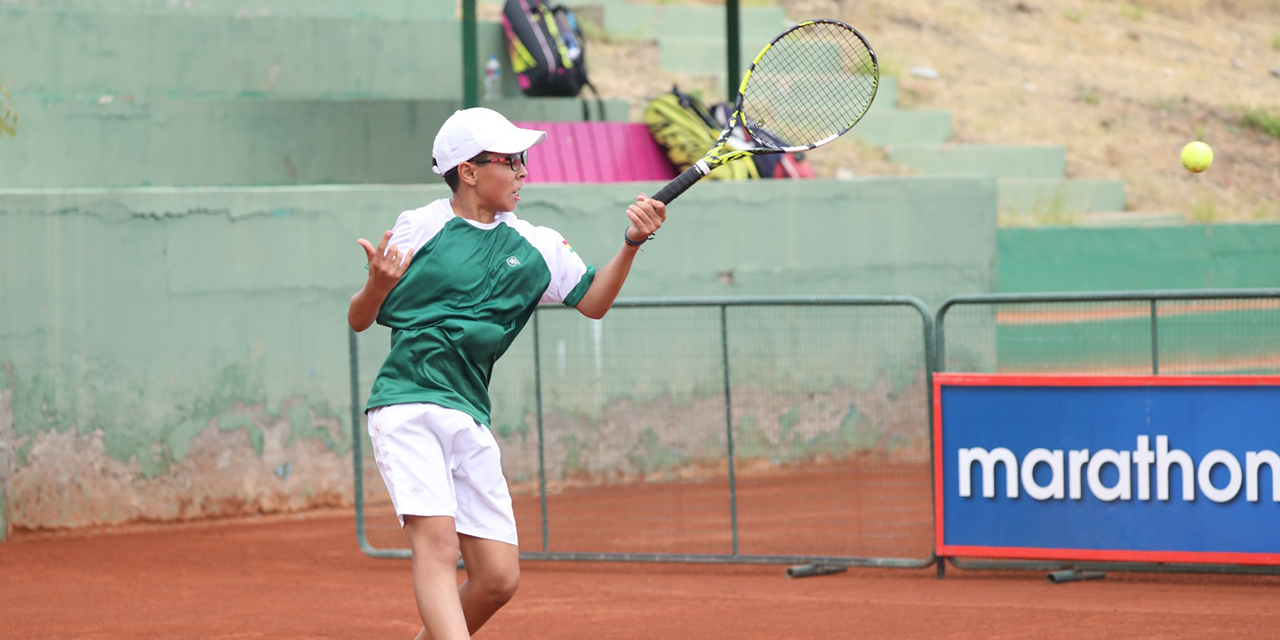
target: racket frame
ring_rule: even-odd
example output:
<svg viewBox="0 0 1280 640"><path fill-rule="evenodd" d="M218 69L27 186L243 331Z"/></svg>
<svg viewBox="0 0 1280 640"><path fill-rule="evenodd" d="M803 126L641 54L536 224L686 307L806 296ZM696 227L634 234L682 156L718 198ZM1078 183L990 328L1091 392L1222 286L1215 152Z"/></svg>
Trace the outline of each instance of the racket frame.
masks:
<svg viewBox="0 0 1280 640"><path fill-rule="evenodd" d="M740 83L732 115L713 146L706 154L651 197L667 204L717 167L742 157L775 153L794 153L806 151L826 144L840 137L855 126L868 112L879 89L879 65L877 56L867 39L855 28L841 21L830 19L816 19L802 22L784 31L764 46L751 62ZM747 86L759 62L775 44L796 30L823 23L834 24L851 32L861 41L869 55L874 80L871 93L862 112L838 133L809 144L777 147L762 146L755 142L756 146L744 149L733 148L728 143L733 131L740 125L744 124L742 112Z"/></svg>

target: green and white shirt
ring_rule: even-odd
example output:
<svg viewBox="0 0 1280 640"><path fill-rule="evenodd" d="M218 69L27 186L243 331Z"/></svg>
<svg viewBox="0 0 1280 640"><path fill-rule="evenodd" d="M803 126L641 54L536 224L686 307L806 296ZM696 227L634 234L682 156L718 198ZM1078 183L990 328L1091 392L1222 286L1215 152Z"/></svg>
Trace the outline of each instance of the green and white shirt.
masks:
<svg viewBox="0 0 1280 640"><path fill-rule="evenodd" d="M575 307L590 286L595 274L556 231L520 220L511 212L500 212L493 223L482 224L455 215L447 198L399 215L389 244L415 252L409 267L383 302L376 322L391 328L391 349L374 383L366 409L394 404L427 402L462 411L483 424L489 424L490 406L488 386L494 364L513 342L539 303L560 303Z"/></svg>

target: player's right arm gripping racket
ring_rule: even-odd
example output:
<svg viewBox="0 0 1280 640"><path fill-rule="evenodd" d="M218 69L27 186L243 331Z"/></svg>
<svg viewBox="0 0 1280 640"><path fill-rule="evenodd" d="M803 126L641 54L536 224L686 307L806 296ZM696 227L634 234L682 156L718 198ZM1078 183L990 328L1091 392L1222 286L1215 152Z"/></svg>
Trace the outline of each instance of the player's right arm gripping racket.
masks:
<svg viewBox="0 0 1280 640"><path fill-rule="evenodd" d="M866 39L853 27L838 21L824 19L804 22L789 29L770 42L755 58L742 80L732 116L713 147L705 156L662 188L653 198L668 204L718 166L739 158L764 153L794 153L814 148L834 140L853 127L870 108L878 87L879 71L876 56ZM740 124L750 137L753 147L741 149L729 145L730 136Z"/></svg>

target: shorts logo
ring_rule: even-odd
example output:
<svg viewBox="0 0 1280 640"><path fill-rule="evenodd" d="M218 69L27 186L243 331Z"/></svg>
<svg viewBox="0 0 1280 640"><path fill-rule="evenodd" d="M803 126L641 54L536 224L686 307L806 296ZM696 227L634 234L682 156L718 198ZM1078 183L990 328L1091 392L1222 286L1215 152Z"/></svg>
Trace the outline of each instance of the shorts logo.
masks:
<svg viewBox="0 0 1280 640"><path fill-rule="evenodd" d="M416 496L420 494L422 490L418 485L412 485L410 488L410 493Z"/></svg>
<svg viewBox="0 0 1280 640"><path fill-rule="evenodd" d="M508 266L513 267L519 266L520 262L517 257L513 256L507 258L506 262Z"/></svg>

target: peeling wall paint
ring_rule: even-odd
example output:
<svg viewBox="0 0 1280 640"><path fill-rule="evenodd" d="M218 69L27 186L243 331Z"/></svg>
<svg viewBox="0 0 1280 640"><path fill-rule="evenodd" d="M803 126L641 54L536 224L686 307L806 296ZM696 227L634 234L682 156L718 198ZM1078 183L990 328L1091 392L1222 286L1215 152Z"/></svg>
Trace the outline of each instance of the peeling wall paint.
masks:
<svg viewBox="0 0 1280 640"><path fill-rule="evenodd" d="M216 419L188 440L183 457L174 457L162 473L148 474L135 456L126 462L108 454L101 429L84 435L71 431L44 431L32 437L23 464L10 479L12 527L25 529L64 528L138 521L175 521L293 511L350 504L352 486L350 462L319 439L291 439L289 419L246 407L242 416L261 431L262 445L255 445L247 428L224 429ZM339 436L346 430L337 420L323 420L325 430ZM164 442L153 444L151 454L165 458Z"/></svg>
<svg viewBox="0 0 1280 640"><path fill-rule="evenodd" d="M9 517L9 490L10 478L16 465L15 459L18 443L13 425L11 366L5 364L0 370L3 376L0 380L0 541L6 540L12 527Z"/></svg>

